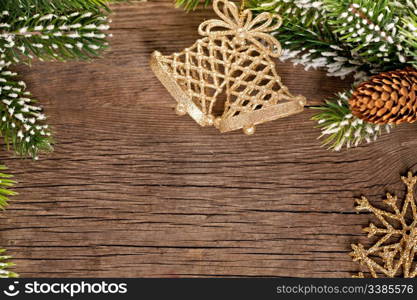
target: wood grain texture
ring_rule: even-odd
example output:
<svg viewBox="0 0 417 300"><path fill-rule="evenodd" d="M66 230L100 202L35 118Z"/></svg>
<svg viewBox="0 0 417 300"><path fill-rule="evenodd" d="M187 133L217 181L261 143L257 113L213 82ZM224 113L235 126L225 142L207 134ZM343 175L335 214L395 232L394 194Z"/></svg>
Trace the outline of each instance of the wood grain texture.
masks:
<svg viewBox="0 0 417 300"><path fill-rule="evenodd" d="M30 68L23 66L17 68L33 93L40 99L53 126L57 142L55 152L36 161L18 159L2 150L1 161L10 167L19 182L16 190L20 193L0 218L0 244L15 256L16 271L25 277L71 277L168 277L233 276L350 277L359 267L349 259L350 242L368 242L361 230L369 221L369 215L354 213L353 198L365 193L375 203L379 203L385 191L403 191L399 176L409 169L417 172L417 125L403 125L389 135L385 135L376 142L353 150L333 153L321 148L317 138L319 131L310 119L314 112L307 110L301 114L259 126L254 136L246 137L240 131L222 135L212 128L201 128L188 117L177 117L174 112L175 102L151 72L147 62L154 49L167 54L192 44L197 37L196 29L199 23L213 14L206 8L187 15L182 11L173 7L171 1L162 0L145 3L114 5L112 50L93 63L36 63ZM302 93L313 103L349 86L349 82L327 78L323 72L306 72L289 64L279 64L279 71L285 82L294 93Z"/></svg>

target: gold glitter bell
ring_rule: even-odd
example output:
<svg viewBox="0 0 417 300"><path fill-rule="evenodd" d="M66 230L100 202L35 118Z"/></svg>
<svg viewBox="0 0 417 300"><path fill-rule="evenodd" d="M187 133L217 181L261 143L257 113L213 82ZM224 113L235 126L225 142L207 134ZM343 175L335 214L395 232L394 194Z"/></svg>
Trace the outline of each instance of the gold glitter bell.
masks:
<svg viewBox="0 0 417 300"><path fill-rule="evenodd" d="M198 31L204 37L198 40L190 47L169 56L164 56L156 50L152 55L151 68L162 83L177 101L177 113L181 115L188 113L200 126L209 126L213 125L222 132L226 132L243 128L245 134L253 134L256 125L301 112L307 100L302 96L293 96L282 83L280 78L276 72L276 66L272 58L281 56L281 44L268 33L279 28L282 22L281 18L266 12L259 14L254 18L250 10L239 10L235 4L226 0L214 0L214 10L220 19L207 20L200 25Z"/></svg>

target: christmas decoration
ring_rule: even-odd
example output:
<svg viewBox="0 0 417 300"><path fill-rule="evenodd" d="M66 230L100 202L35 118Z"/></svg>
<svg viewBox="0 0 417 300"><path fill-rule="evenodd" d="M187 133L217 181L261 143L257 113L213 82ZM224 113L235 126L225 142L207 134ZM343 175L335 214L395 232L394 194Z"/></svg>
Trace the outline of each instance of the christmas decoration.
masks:
<svg viewBox="0 0 417 300"><path fill-rule="evenodd" d="M349 101L350 107L353 114L361 119L371 123L380 124L400 124L405 122L412 123L416 121L417 117L417 105L416 101L417 83L417 71L413 68L407 68L402 70L387 72L374 76L370 79L357 87Z"/></svg>
<svg viewBox="0 0 417 300"><path fill-rule="evenodd" d="M367 198L363 197L356 200L357 204L356 210L371 212L378 219L380 224L376 225L372 223L364 231L368 233L368 237L379 236L377 242L367 250L362 244L352 244L353 252L350 253L354 261L358 261L363 266L367 268L371 276L375 278L383 276L388 277L400 277L413 278L417 276L417 203L414 197L414 188L417 182L417 176L413 176L410 171L407 177L402 177L402 180L407 187L407 194L401 206L397 198L388 193L384 203L388 208L388 210L383 210L371 205ZM364 273L359 273L359 277L364 277Z"/></svg>
<svg viewBox="0 0 417 300"><path fill-rule="evenodd" d="M200 126L208 126L215 125L222 133L243 128L246 134L253 134L256 125L301 112L306 102L303 96L294 97L284 85L275 70L276 66L272 58L280 55L281 47L278 41L266 33L278 29L281 24L281 19L268 13L262 13L253 18L251 10L239 10L235 4L226 0L215 0L213 6L214 10L221 20L207 20L201 24L198 31L204 38L196 41L192 46L170 56L164 56L157 52L152 53L151 65L156 75L177 101L177 113L182 114L188 113ZM226 93L226 100L220 113L215 110L221 100L222 95Z"/></svg>
<svg viewBox="0 0 417 300"><path fill-rule="evenodd" d="M31 156L36 158L39 152L51 150L51 135L49 127L43 122L46 118L41 109L31 97L23 81L16 79L17 74L9 70L11 64L20 63L30 63L33 59L66 61L72 59L89 59L96 56L107 47L106 39L108 35L104 32L109 28L108 14L109 10L106 3L111 1L97 0L2 0L0 6L0 132L8 146L12 145L16 153L23 156Z"/></svg>
<svg viewBox="0 0 417 300"><path fill-rule="evenodd" d="M347 103L356 86L365 81L371 76L384 72L395 70L417 65L417 40L416 36L417 26L417 1L355 0L249 0L248 7L256 13L268 12L280 14L283 18L283 25L270 34L279 38L283 46L283 53L281 60L288 61L305 66L306 70L319 68L327 70L328 75L342 78L353 77L355 83L352 90L339 93L336 99L329 100L323 105L315 108L320 112L312 118L318 122L318 127L322 129L322 136L327 138L323 141L330 149L341 150L343 146L349 147L358 145L363 141L369 142L374 140L386 129L390 131L394 123L381 126L359 118L351 110ZM200 1L198 0L177 0L177 4L193 10ZM205 4L209 4L211 0L204 0Z"/></svg>

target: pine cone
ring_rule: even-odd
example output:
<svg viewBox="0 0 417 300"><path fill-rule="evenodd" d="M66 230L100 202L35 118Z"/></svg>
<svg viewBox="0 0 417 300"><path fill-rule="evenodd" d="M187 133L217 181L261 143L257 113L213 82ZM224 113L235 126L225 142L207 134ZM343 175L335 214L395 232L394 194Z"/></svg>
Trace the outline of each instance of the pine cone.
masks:
<svg viewBox="0 0 417 300"><path fill-rule="evenodd" d="M349 102L352 113L359 118L367 122L377 124L391 124L412 123L417 120L417 104L416 100L417 86L417 70L413 68L406 68L406 69L381 73L378 75L371 77L369 81L363 83L356 88Z"/></svg>

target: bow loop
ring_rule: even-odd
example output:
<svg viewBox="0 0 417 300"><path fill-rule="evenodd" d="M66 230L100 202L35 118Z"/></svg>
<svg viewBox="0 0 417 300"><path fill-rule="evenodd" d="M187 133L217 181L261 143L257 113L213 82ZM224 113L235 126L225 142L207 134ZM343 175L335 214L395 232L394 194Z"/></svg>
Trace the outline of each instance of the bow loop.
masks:
<svg viewBox="0 0 417 300"><path fill-rule="evenodd" d="M282 23L282 19L280 16L276 15L272 15L267 12L265 12L260 14L247 25L250 30L254 29L253 30L261 32L265 32L265 33L274 31L281 27ZM274 25L274 19L276 23Z"/></svg>
<svg viewBox="0 0 417 300"><path fill-rule="evenodd" d="M237 7L233 2L229 2L228 0L215 0L213 4L214 10L216 13L222 20L231 25L238 23L240 19L239 13L239 9Z"/></svg>
<svg viewBox="0 0 417 300"><path fill-rule="evenodd" d="M271 56L276 57L280 56L281 50L281 45L276 39L267 33L278 29L282 23L281 17L273 15L267 12L262 13L253 18L252 12L249 10L240 11L234 3L227 0L214 0L214 10L221 20L217 19L208 20L200 24L199 29L199 34L203 36L213 37L230 36L235 36L238 41L248 41L250 42L261 51L266 53Z"/></svg>

